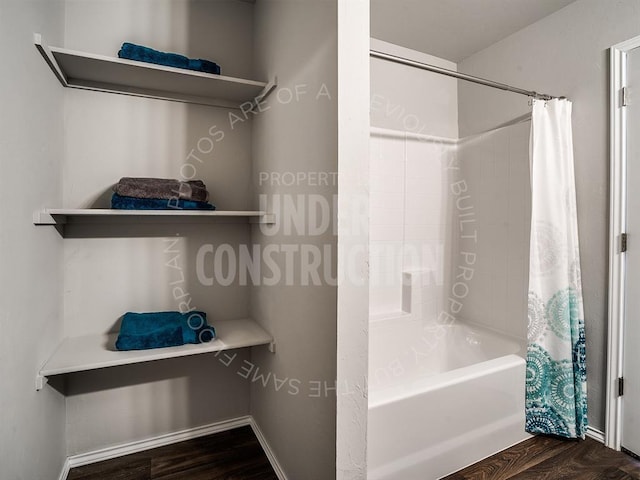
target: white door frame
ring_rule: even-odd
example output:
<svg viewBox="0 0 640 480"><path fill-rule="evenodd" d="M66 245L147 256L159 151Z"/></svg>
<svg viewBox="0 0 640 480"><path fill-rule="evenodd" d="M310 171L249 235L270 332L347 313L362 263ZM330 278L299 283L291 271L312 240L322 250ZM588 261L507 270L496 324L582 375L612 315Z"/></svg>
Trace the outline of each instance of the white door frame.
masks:
<svg viewBox="0 0 640 480"><path fill-rule="evenodd" d="M626 256L621 250L621 236L626 230L626 168L627 164L626 145L626 131L627 125L625 109L622 105L621 89L627 85L626 64L627 52L640 46L640 36L610 47L610 216L609 239L609 297L606 408L605 445L619 451L621 447L622 398L618 394L618 380L623 374L623 337L625 313L625 278Z"/></svg>

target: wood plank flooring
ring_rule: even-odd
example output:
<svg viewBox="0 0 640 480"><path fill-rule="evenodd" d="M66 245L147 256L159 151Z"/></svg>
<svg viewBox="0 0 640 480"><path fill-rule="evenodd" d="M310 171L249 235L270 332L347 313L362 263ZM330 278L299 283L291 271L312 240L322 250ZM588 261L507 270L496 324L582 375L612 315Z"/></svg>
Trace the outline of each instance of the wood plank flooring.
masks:
<svg viewBox="0 0 640 480"><path fill-rule="evenodd" d="M259 443L250 427L246 426L223 432L133 454L122 457L72 469L66 480L244 480L277 480L277 477Z"/></svg>
<svg viewBox="0 0 640 480"><path fill-rule="evenodd" d="M604 479L623 480L640 479L640 462L628 455L607 448L595 440L588 438L583 441L565 440L551 437L537 436L451 475L447 476L444 480L596 480Z"/></svg>
<svg viewBox="0 0 640 480"><path fill-rule="evenodd" d="M249 426L228 431L77 468L72 469L66 480L278 480L266 456ZM445 480L640 480L640 462L628 455L607 448L594 440L574 441L542 436L537 436L449 476Z"/></svg>

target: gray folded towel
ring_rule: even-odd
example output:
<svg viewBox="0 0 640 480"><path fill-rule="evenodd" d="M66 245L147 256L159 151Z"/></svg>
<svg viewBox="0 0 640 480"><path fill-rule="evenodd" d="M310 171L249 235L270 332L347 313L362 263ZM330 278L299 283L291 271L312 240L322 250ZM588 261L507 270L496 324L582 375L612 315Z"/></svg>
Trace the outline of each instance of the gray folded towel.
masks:
<svg viewBox="0 0 640 480"><path fill-rule="evenodd" d="M151 178L141 178L123 177L113 188L114 192L121 196L146 199L173 199L177 198L187 200L202 202L206 202L209 198L209 194L204 183L200 180L195 180L184 182L173 179Z"/></svg>

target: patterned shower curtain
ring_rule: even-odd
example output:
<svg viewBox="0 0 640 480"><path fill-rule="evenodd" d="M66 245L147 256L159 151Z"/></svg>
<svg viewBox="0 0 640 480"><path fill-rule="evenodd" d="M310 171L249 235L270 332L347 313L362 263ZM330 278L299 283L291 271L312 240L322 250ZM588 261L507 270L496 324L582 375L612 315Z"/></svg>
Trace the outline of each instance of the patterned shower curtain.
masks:
<svg viewBox="0 0 640 480"><path fill-rule="evenodd" d="M586 367L583 304L581 284L571 121L572 104L567 100L555 99L550 101L534 101L530 142L532 209L528 306L528 339L526 385L526 430L531 433L552 434L572 438L584 438L587 426Z"/></svg>

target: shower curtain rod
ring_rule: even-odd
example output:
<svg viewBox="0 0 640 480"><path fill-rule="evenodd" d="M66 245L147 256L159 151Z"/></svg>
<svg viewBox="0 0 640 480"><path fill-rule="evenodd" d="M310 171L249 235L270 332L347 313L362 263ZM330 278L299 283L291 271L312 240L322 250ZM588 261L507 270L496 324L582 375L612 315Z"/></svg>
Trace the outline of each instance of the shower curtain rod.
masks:
<svg viewBox="0 0 640 480"><path fill-rule="evenodd" d="M520 94L537 99L544 100L550 100L556 98L565 98L563 97L554 97L550 95L522 89L508 85L477 77L436 66L412 60L371 49L370 56L401 64L410 66L440 74L475 83L495 88Z"/></svg>

